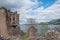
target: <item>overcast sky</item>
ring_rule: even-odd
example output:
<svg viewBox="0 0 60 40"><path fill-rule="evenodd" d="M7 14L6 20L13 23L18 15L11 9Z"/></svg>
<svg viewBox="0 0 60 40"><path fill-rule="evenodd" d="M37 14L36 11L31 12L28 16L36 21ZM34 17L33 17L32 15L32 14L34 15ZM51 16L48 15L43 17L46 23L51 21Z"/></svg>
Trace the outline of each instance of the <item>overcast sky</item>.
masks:
<svg viewBox="0 0 60 40"><path fill-rule="evenodd" d="M60 0L0 0L0 7L5 6L3 7L9 8L13 11L18 11L18 12L20 15L20 23L26 23L26 19L28 18L32 18L36 19L37 22L44 22L54 19L59 19L60 17Z"/></svg>

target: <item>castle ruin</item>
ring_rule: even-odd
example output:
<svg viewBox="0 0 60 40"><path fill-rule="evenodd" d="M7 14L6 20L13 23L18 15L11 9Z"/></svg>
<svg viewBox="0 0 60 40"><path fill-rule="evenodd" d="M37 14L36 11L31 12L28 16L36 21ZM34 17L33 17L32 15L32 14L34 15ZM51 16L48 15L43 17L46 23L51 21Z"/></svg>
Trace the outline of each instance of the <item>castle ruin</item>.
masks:
<svg viewBox="0 0 60 40"><path fill-rule="evenodd" d="M16 13L18 12L10 12L12 11L5 9L7 8L1 7L0 10L0 35L3 35L4 37L13 35L14 36L20 35L20 31L19 22L19 14Z"/></svg>

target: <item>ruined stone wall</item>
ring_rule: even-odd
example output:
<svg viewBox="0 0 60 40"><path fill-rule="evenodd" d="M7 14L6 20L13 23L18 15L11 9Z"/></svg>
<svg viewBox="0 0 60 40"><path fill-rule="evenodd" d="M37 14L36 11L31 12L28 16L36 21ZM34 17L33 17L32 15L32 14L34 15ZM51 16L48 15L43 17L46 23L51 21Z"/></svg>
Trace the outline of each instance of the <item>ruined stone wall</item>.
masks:
<svg viewBox="0 0 60 40"><path fill-rule="evenodd" d="M4 36L11 34L12 35L21 35L18 33L20 33L19 20L19 14L16 13L18 12L10 12L12 11L5 9L7 8L2 7L1 9L0 7L0 34Z"/></svg>
<svg viewBox="0 0 60 40"><path fill-rule="evenodd" d="M47 33L46 31L45 38L47 40L59 40L60 33L56 31L48 31Z"/></svg>
<svg viewBox="0 0 60 40"><path fill-rule="evenodd" d="M33 26L31 26L28 30L28 35L29 33L28 38L30 40L60 40L60 33L57 31L53 30L49 30L45 33L44 37L37 35L39 34L34 34L38 32L35 32L38 30Z"/></svg>
<svg viewBox="0 0 60 40"><path fill-rule="evenodd" d="M46 32L44 37L40 36L38 36L30 37L29 40L60 40L60 33L56 31L50 31Z"/></svg>
<svg viewBox="0 0 60 40"><path fill-rule="evenodd" d="M9 14L8 15L8 19L9 21L8 22L10 26L8 26L8 29L9 35L16 35L14 36L19 35L20 35L20 31L19 20L19 14L16 13L18 12L8 12Z"/></svg>
<svg viewBox="0 0 60 40"><path fill-rule="evenodd" d="M0 8L0 34L4 36L5 38L8 34L7 29L6 18L6 9L4 8Z"/></svg>

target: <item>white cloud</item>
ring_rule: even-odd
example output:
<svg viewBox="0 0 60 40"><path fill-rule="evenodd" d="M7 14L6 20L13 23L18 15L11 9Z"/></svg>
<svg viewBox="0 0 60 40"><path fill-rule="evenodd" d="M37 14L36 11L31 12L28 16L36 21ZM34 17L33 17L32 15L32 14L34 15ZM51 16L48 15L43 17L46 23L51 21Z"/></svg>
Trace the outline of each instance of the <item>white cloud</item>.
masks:
<svg viewBox="0 0 60 40"><path fill-rule="evenodd" d="M19 2L23 1L21 0L6 0L6 3L9 4L15 4ZM17 5L18 5L19 4L17 4Z"/></svg>
<svg viewBox="0 0 60 40"><path fill-rule="evenodd" d="M42 6L39 8L35 10L32 10L31 6L32 8L32 6L37 4L37 0L36 2L32 2L29 0L6 0L6 2L3 1L5 0L2 0L0 3L1 4L5 5L6 4L10 4L15 5L20 7L15 9L16 8L11 8L14 9L15 12L17 10L20 15L20 20L26 20L26 18L34 18L39 22L43 21L48 21L49 18L50 19L56 19L60 18L60 0L59 0L54 4L50 7L46 9L42 8L44 7ZM33 16L29 15L29 13L30 13L33 12L37 14ZM20 6L21 3L21 8ZM43 20L44 18L45 20ZM47 20L46 20L46 19L47 19Z"/></svg>
<svg viewBox="0 0 60 40"><path fill-rule="evenodd" d="M30 9L33 4L34 5L36 5L28 0L26 1L24 0L23 3L24 1L23 6L23 7L19 9L19 10L21 17L20 16L21 19L30 18L35 18L38 22L47 21L54 19L56 19L60 18L60 4L58 4L60 0L59 0L54 4L50 7L46 9L45 9L42 7L39 8L35 10L29 9L29 7ZM35 12L37 14L34 16L29 15L30 11L31 12ZM27 11L27 9L28 9L28 10ZM45 19L45 20L44 21L44 19ZM32 4L32 5L31 5L31 4Z"/></svg>

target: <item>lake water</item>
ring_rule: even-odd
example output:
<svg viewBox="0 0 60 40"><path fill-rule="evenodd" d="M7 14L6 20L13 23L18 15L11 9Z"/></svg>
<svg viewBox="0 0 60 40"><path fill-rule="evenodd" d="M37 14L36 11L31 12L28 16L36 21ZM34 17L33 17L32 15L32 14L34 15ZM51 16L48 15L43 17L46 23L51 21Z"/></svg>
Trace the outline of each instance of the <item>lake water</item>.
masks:
<svg viewBox="0 0 60 40"><path fill-rule="evenodd" d="M21 24L20 26L21 30L24 30L22 31L27 32L28 29L31 25L26 24L28 25L25 24ZM55 27L60 26L60 25L48 25L48 30L54 30ZM35 25L35 27L38 31L39 33L41 30L41 26L39 25Z"/></svg>

